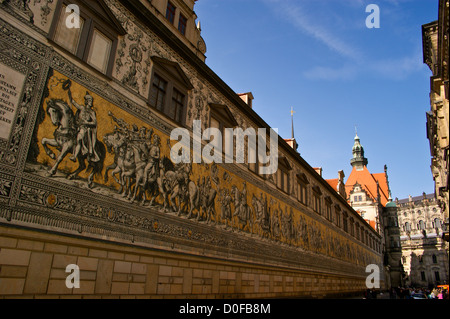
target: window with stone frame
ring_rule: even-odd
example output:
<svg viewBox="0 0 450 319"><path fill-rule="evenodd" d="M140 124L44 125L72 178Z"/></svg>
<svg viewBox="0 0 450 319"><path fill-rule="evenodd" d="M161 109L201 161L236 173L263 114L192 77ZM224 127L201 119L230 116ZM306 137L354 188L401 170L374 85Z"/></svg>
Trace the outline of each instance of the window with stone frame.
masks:
<svg viewBox="0 0 450 319"><path fill-rule="evenodd" d="M354 236L354 218L352 217L350 217L349 230L350 235Z"/></svg>
<svg viewBox="0 0 450 319"><path fill-rule="evenodd" d="M336 204L335 207L335 217L334 221L336 225L336 226L341 227L341 210L340 206Z"/></svg>
<svg viewBox="0 0 450 319"><path fill-rule="evenodd" d="M321 199L322 193L319 187L318 186L314 186L312 189L312 207L315 212L319 214L321 214Z"/></svg>
<svg viewBox="0 0 450 319"><path fill-rule="evenodd" d="M348 232L348 214L349 213L345 212L343 214L343 230L346 232Z"/></svg>
<svg viewBox="0 0 450 319"><path fill-rule="evenodd" d="M210 106L210 120L209 127L218 129L221 134L222 138L221 142L212 140L211 142L216 148L220 146L222 150L223 162L227 162L232 163L235 158L235 141L236 139L232 130L239 125L238 124L235 119L233 115L229 109L226 105L212 103L208 106Z"/></svg>
<svg viewBox="0 0 450 319"><path fill-rule="evenodd" d="M175 122L184 126L185 122L187 103L188 92L193 88L188 78L177 63L155 56L151 59L154 62L149 94L148 104L154 109L161 113Z"/></svg>
<svg viewBox="0 0 450 319"><path fill-rule="evenodd" d="M300 173L296 175L297 179L297 200L301 203L306 206L308 205L308 186L309 182L305 174L304 173Z"/></svg>
<svg viewBox="0 0 450 319"><path fill-rule="evenodd" d="M325 216L327 220L332 221L332 201L330 196L326 196L324 200L325 206Z"/></svg>
<svg viewBox="0 0 450 319"><path fill-rule="evenodd" d="M127 34L126 32L110 11L103 1L69 0L65 0L58 2L55 11L55 15L48 36L49 40L103 74L111 78L114 58L119 36ZM69 5L76 5L79 9L79 26L73 25L77 21L74 17L75 13Z"/></svg>
<svg viewBox="0 0 450 319"><path fill-rule="evenodd" d="M278 161L278 166L276 184L278 188L284 192L289 194L290 190L290 172L292 168L287 160L284 156L279 156Z"/></svg>
<svg viewBox="0 0 450 319"><path fill-rule="evenodd" d="M260 161L259 152L265 153L267 155L269 151L269 144L260 143L266 146L263 151L260 147L258 140L260 138L264 139L264 137L258 136L258 129L255 133L253 136L246 136L246 144L248 149L247 156L247 161L249 170L258 175L265 180L267 178L276 184L277 182L277 173L273 174L273 178L266 175L260 173L260 168L265 165ZM266 136L266 142L268 139Z"/></svg>

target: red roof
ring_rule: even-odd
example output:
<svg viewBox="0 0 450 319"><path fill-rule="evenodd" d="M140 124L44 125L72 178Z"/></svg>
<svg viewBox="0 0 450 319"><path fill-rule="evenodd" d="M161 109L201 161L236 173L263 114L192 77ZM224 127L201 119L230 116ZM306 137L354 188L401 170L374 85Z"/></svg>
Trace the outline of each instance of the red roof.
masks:
<svg viewBox="0 0 450 319"><path fill-rule="evenodd" d="M386 173L381 173L371 174L368 170L366 166L361 170L356 170L355 166L345 184L347 194L350 194L354 186L357 182L362 187L373 200L376 200L377 196L377 181L379 186L380 199L381 205L385 206L389 199L389 190L387 182Z"/></svg>
<svg viewBox="0 0 450 319"><path fill-rule="evenodd" d="M337 187L339 180L338 178L334 179L326 179L326 181L333 189L337 191Z"/></svg>

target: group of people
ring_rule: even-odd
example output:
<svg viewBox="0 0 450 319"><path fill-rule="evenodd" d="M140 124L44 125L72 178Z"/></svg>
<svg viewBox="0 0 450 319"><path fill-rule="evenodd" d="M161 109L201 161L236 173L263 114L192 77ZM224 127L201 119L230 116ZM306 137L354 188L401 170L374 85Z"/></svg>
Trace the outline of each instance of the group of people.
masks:
<svg viewBox="0 0 450 319"><path fill-rule="evenodd" d="M431 289L421 288L408 288L396 287L398 288L393 288L389 291L390 299L410 299L414 298L414 295L417 294L425 295L429 299L449 299L449 293L447 289L440 287L435 287Z"/></svg>
<svg viewBox="0 0 450 319"><path fill-rule="evenodd" d="M441 287L435 287L431 289L421 288L412 288L399 287L395 288L392 288L388 291L389 299L414 299L414 295L426 296L426 299L449 299L449 294L448 289ZM378 290L374 289L368 289L364 292L363 297L365 299L387 299L387 296Z"/></svg>

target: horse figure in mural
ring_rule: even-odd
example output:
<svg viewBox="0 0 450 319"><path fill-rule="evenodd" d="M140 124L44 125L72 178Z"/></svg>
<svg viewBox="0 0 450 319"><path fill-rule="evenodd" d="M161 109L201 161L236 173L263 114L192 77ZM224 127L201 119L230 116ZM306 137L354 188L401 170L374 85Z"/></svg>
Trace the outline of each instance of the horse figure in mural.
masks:
<svg viewBox="0 0 450 319"><path fill-rule="evenodd" d="M247 203L247 197L246 184L247 183L243 182L243 188L242 193L234 184L231 188L233 196L232 197L234 201L235 210L232 217L237 216L238 218L238 226L236 227L242 226L243 231L247 225L250 232L253 233L253 214L252 209Z"/></svg>
<svg viewBox="0 0 450 319"><path fill-rule="evenodd" d="M47 103L47 112L53 124L56 128L54 132L54 138L43 138L41 142L47 155L51 158L56 160L53 166L48 172L48 176L53 176L56 172L60 163L69 154L73 154L78 145L77 134L79 130L75 116L70 106L64 101L60 99L50 99ZM96 140L94 152L99 157L94 159L89 153L79 152L73 160L78 161L79 166L76 170L67 176L68 179L73 179L81 172L85 170L91 174L88 177L88 186L93 187L93 178L96 174L101 176L104 161L106 154L106 149L103 143ZM48 147L51 146L60 151L59 155L56 157L55 153ZM85 164L87 160L88 165Z"/></svg>

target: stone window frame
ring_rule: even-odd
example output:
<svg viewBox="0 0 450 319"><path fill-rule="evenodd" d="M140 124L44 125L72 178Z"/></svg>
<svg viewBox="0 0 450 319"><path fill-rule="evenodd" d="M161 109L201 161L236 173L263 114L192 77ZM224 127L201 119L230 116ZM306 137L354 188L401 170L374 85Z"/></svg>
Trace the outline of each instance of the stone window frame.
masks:
<svg viewBox="0 0 450 319"><path fill-rule="evenodd" d="M313 186L312 189L312 198L313 202L312 205L313 211L321 215L322 203L322 193L319 186Z"/></svg>
<svg viewBox="0 0 450 319"><path fill-rule="evenodd" d="M308 192L309 194L308 188L309 182L307 176L303 173L298 173L297 175L296 173L297 181L297 200L302 204L306 206L308 206ZM305 191L303 193L302 189L303 190Z"/></svg>
<svg viewBox="0 0 450 319"><path fill-rule="evenodd" d="M152 56L151 58L153 66L150 78L150 85L147 103L151 109L169 119L173 122L186 128L186 118L189 95L189 91L193 89L193 87L189 79L178 64L178 63L156 56ZM153 90L154 80L157 77L163 80L167 83L162 109L159 109L150 103ZM175 90L183 95L183 101L182 103L183 109L178 120L172 117L169 113Z"/></svg>
<svg viewBox="0 0 450 319"><path fill-rule="evenodd" d="M290 172L292 169L287 159L283 156L279 156L278 161L278 169L276 173L276 183L277 188L287 194L291 193L290 192L291 185L290 176Z"/></svg>
<svg viewBox="0 0 450 319"><path fill-rule="evenodd" d="M227 139L225 131L226 128L230 128L235 129L238 125L238 124L235 118L232 113L226 105L222 104L213 103L209 103L209 107L210 111L209 115L209 126L207 127L212 127L211 122L212 119L216 120L219 124L219 129L222 135L222 163L226 158L225 150L226 144L226 139ZM232 160L236 158L235 154L236 150L236 137L233 133L232 139L233 137L233 153Z"/></svg>

